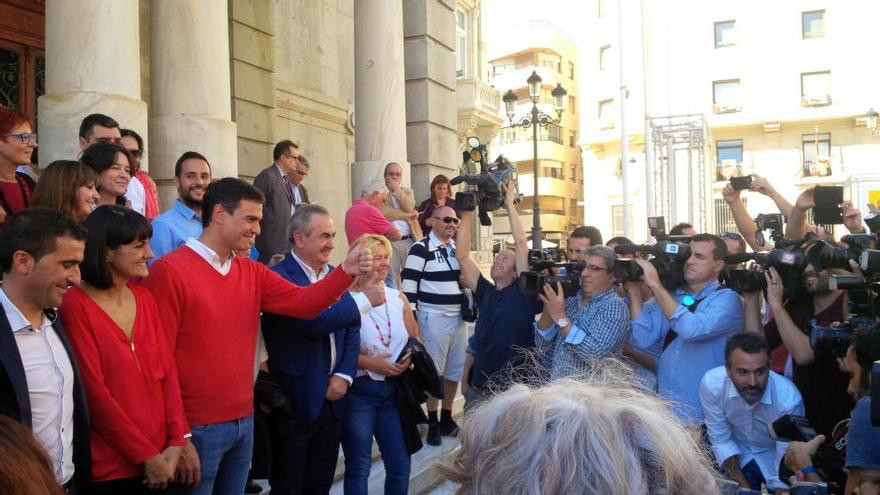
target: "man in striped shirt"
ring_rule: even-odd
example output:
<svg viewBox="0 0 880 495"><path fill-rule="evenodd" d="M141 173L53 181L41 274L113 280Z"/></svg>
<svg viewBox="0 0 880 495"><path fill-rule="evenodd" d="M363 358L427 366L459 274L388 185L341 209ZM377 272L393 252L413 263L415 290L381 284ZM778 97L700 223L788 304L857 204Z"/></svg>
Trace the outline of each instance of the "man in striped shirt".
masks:
<svg viewBox="0 0 880 495"><path fill-rule="evenodd" d="M423 341L439 372L444 378L441 418L437 420L438 399L430 397L427 402L429 429L426 441L430 445L441 445L440 435L456 436L458 428L451 415L453 400L462 377L467 346L467 332L461 318L462 289L460 283L460 266L455 256L455 244L453 239L458 227L459 219L453 209L448 207L439 207L434 210L430 219L431 230L428 236L415 244L410 249L401 275L402 291L416 310Z"/></svg>

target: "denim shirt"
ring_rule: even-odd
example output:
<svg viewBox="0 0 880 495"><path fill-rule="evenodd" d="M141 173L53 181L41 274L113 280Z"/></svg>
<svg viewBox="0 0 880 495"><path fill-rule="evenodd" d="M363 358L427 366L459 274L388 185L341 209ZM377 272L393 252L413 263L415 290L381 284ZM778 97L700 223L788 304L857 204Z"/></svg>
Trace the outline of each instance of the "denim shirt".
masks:
<svg viewBox="0 0 880 495"><path fill-rule="evenodd" d="M671 328L679 334L662 352L657 364L658 390L661 397L672 402L672 410L685 425L701 425L705 421L699 397L700 380L706 372L724 363L724 348L729 336L743 328L743 312L741 298L730 289L718 288L718 281L713 281L695 294L689 294L685 288L679 288L672 292L673 298L680 302L685 295L692 295L699 303L694 313L680 303L670 319L666 319L661 308L655 299L646 303L638 317L632 323L632 341L637 347L645 349L664 341Z"/></svg>

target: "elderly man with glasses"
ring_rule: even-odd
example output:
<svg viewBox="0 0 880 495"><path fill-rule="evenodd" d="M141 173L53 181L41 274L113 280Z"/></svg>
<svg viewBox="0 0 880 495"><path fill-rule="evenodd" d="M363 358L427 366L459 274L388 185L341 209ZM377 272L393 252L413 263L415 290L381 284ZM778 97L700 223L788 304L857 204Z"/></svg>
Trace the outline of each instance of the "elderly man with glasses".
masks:
<svg viewBox="0 0 880 495"><path fill-rule="evenodd" d="M629 337L631 325L626 303L616 294L614 284L615 280L614 267L616 256L610 248L601 245L588 248L583 252L585 265L580 276L581 288L577 295L565 298L560 284L553 286L546 283L539 297L544 306L544 311L535 326L535 344L549 370L550 379L585 375L597 359L610 356L620 357L625 343Z"/></svg>
<svg viewBox="0 0 880 495"><path fill-rule="evenodd" d="M308 194L302 180L309 174L309 164L300 155L299 146L291 140L282 140L275 145L273 152L273 163L259 173L252 184L262 191L266 199L263 209L263 218L260 223L261 231L256 240L256 248L259 253L259 262L267 264L273 255L286 253L289 249L289 222L298 204L309 203Z"/></svg>

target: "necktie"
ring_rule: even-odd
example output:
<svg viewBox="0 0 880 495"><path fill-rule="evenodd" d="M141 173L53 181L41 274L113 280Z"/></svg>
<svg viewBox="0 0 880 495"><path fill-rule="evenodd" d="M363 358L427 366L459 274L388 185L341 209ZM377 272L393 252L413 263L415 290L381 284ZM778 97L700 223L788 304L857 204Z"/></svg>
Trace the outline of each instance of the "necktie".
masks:
<svg viewBox="0 0 880 495"><path fill-rule="evenodd" d="M284 187L284 191L287 198L290 204L293 205L295 204L294 196L291 188L291 184L289 179L287 175L283 175L282 180Z"/></svg>

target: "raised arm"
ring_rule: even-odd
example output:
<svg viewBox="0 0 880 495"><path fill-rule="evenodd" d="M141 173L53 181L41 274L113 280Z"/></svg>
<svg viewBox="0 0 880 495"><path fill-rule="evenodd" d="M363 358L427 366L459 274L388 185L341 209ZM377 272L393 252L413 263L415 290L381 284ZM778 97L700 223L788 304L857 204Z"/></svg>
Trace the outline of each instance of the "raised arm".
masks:
<svg viewBox="0 0 880 495"><path fill-rule="evenodd" d="M471 233L474 213L473 211L463 211L461 214L461 223L457 235L455 256L460 265L463 285L467 288L473 291L476 289L481 273L477 264L470 257L472 237Z"/></svg>
<svg viewBox="0 0 880 495"><path fill-rule="evenodd" d="M801 193L791 211L785 230L785 239L802 239L808 228L806 221L806 211L815 206L814 195L814 188L808 188Z"/></svg>
<svg viewBox="0 0 880 495"><path fill-rule="evenodd" d="M735 223L737 228L751 248L756 251L761 249L754 240L757 232L757 228L754 222L741 199L740 195L740 191L734 190L731 184L727 184L722 191L723 198L728 205L734 218Z"/></svg>
<svg viewBox="0 0 880 495"><path fill-rule="evenodd" d="M771 198L778 209L787 219L790 216L793 205L789 202L772 186L767 179L756 174L752 174L753 180L752 179L751 189L767 196Z"/></svg>
<svg viewBox="0 0 880 495"><path fill-rule="evenodd" d="M518 275L529 270L528 261L528 240L524 229L515 206L515 197L516 195L515 188L506 183L503 187L505 195L505 205L508 215L512 235L514 239L516 256L516 269Z"/></svg>

